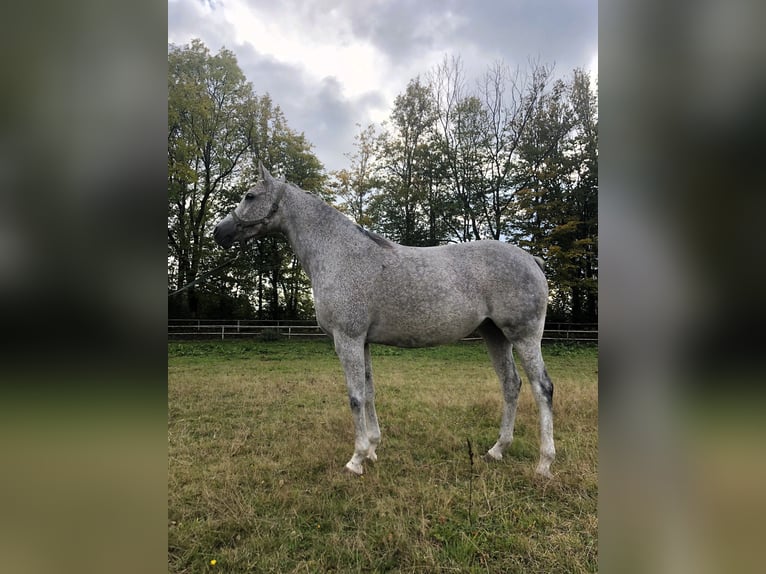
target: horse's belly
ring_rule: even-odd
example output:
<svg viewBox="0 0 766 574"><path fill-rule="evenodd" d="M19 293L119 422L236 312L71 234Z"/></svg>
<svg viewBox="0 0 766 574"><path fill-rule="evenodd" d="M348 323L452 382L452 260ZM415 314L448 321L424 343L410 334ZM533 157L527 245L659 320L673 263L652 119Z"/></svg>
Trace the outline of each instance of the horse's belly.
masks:
<svg viewBox="0 0 766 574"><path fill-rule="evenodd" d="M413 316L394 320L388 319L371 323L367 338L369 342L402 347L428 347L455 342L467 336L477 328L481 321L480 317L466 317L456 321L441 321L426 317L417 317Z"/></svg>
<svg viewBox="0 0 766 574"><path fill-rule="evenodd" d="M469 295L456 288L448 275L423 278L403 280L382 282L375 297L371 297L368 312L369 321L368 338L370 342L406 347L425 347L454 342L470 334L486 316L487 308L475 292Z"/></svg>
<svg viewBox="0 0 766 574"><path fill-rule="evenodd" d="M437 334L429 335L421 333L413 333L399 332L395 333L373 332L368 333L367 342L400 347L414 348L421 347L431 347L456 342L466 335L461 335L457 336L444 334Z"/></svg>

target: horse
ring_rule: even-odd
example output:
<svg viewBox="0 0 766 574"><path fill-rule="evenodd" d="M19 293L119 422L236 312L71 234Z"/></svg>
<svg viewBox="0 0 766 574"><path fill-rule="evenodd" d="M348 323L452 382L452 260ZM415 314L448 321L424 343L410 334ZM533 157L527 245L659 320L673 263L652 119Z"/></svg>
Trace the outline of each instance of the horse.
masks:
<svg viewBox="0 0 766 574"><path fill-rule="evenodd" d="M213 239L224 248L270 234L284 234L311 281L317 323L333 339L335 351L343 367L355 432L354 453L344 468L355 476L364 474L363 461L376 461L381 434L376 411L370 352L370 343L404 347L428 347L455 342L477 331L485 341L502 389L503 407L499 438L484 456L487 461L501 460L512 439L521 381L513 357L514 347L530 383L540 416L540 456L535 473L551 478L550 466L555 456L552 407L553 387L540 350L549 293L542 260L513 245L493 240L486 240L429 247L403 246L360 226L321 199L280 178L276 180L261 163L258 183L246 192L239 204L214 227Z"/></svg>

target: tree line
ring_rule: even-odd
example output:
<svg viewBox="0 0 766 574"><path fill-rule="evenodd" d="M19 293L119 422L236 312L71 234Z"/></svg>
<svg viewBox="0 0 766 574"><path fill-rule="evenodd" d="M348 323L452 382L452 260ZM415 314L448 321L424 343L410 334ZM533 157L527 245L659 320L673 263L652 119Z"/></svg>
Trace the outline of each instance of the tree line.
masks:
<svg viewBox="0 0 766 574"><path fill-rule="evenodd" d="M358 223L405 245L424 246L489 239L513 242L544 259L551 290L549 318L564 321L595 321L597 317L597 254L598 127L597 94L587 73L575 68L568 79L554 79L552 67L531 60L524 69L512 69L502 61L491 64L482 78L468 80L459 57L447 57L430 71L411 80L395 101L387 122L360 126L345 169L327 173L304 135L289 127L281 109L268 95L257 95L237 64L234 54L224 48L214 55L200 40L185 46L168 46L168 291L174 291L232 257L212 242L211 228L255 181L256 167L261 161L270 171L327 200ZM310 283L284 238L270 237L247 244L234 264L169 300L169 317L228 317L270 319L311 318L313 314Z"/></svg>

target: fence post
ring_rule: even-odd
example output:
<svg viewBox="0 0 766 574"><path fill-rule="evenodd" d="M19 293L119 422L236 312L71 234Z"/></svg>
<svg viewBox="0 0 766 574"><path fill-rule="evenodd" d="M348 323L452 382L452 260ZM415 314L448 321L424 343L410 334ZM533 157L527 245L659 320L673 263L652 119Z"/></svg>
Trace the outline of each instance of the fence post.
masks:
<svg viewBox="0 0 766 574"><path fill-rule="evenodd" d="M224 338L224 335L225 325L222 324L221 327L221 339L223 342Z"/></svg>

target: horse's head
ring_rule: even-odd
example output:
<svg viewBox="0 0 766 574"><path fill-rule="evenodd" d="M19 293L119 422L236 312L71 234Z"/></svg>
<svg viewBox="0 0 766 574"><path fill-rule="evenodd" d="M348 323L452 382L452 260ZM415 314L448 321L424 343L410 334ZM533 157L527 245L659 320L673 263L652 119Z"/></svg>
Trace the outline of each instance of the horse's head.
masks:
<svg viewBox="0 0 766 574"><path fill-rule="evenodd" d="M274 179L261 163L259 169L261 179L257 184L246 192L238 205L223 219L214 228L213 237L218 244L225 248L229 248L236 242L242 243L254 237L259 237L276 230L275 223L280 201L284 193L285 183Z"/></svg>

